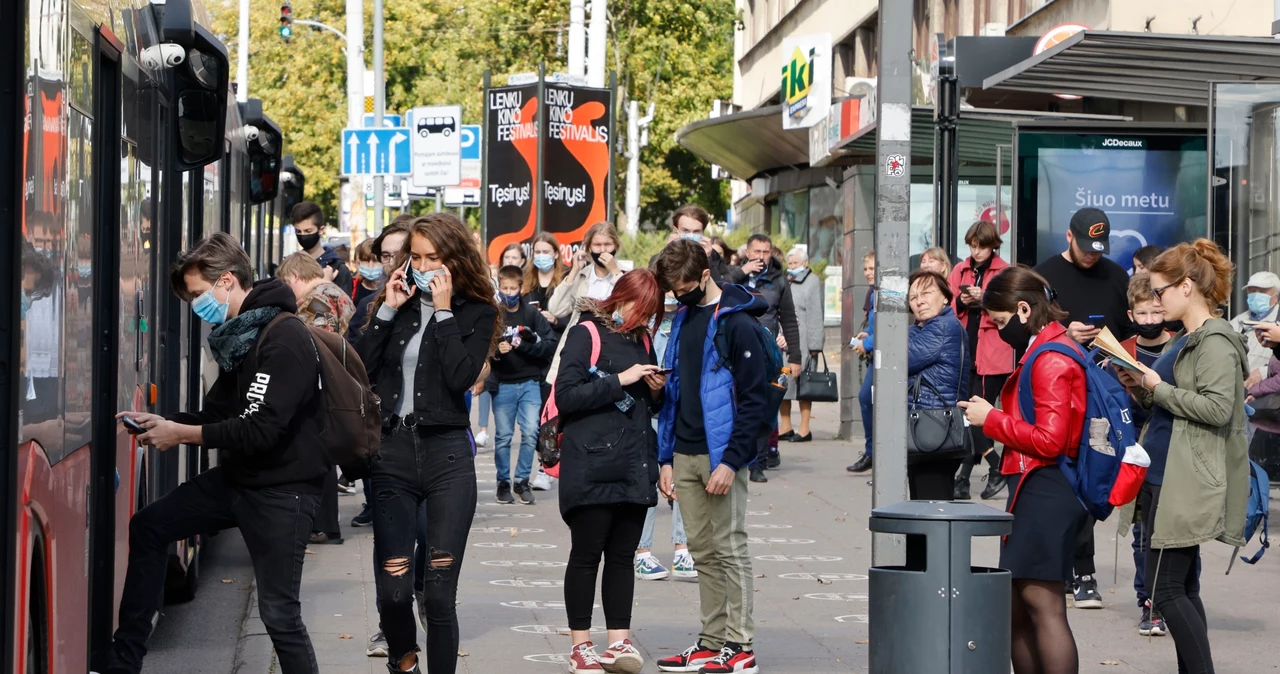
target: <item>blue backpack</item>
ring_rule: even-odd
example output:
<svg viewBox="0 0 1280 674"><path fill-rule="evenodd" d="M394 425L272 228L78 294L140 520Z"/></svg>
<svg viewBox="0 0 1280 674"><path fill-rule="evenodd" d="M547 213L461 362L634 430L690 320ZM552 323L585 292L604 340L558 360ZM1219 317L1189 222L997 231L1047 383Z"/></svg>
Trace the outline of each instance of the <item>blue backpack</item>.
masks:
<svg viewBox="0 0 1280 674"><path fill-rule="evenodd" d="M1056 342L1049 342L1034 349L1027 357L1018 381L1019 403L1024 421L1035 425L1035 406L1032 394L1031 375L1036 358L1048 352L1059 353L1069 357L1082 366L1086 378L1087 400L1085 419L1076 458L1059 455L1057 461L1078 499L1092 517L1099 521L1106 520L1114 508L1108 501L1120 471L1125 449L1137 441L1129 406L1130 395L1119 381L1093 362L1099 350L1090 351L1087 357L1075 348ZM1091 442L1091 428L1099 420L1108 424L1105 446L1094 446Z"/></svg>
<svg viewBox="0 0 1280 674"><path fill-rule="evenodd" d="M1251 558L1240 556L1241 560L1249 564L1256 564L1269 546L1268 531L1269 507L1269 492L1270 486L1268 474L1255 462L1250 460L1250 487L1247 508L1244 536L1246 542L1252 540L1255 533L1259 533L1260 548Z"/></svg>

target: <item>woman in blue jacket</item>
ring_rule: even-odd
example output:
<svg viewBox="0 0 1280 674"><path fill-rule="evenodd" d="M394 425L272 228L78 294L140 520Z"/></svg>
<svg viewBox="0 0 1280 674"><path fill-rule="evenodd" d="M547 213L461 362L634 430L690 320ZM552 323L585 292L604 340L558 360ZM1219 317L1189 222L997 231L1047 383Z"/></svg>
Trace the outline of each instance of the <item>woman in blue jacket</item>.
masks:
<svg viewBox="0 0 1280 674"><path fill-rule="evenodd" d="M951 307L953 296L947 279L935 272L918 270L909 277L908 303L915 323L908 328L908 374L910 378L908 410L955 408L963 392L968 391L967 335ZM909 494L912 500L951 500L953 496L953 479L963 457L958 456L936 459L919 459L909 456L908 471Z"/></svg>

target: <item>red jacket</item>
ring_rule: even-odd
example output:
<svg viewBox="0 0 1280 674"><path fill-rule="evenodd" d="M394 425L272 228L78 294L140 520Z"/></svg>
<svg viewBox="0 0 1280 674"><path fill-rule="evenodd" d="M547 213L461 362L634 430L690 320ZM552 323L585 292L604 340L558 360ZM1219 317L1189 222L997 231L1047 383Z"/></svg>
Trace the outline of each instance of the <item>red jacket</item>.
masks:
<svg viewBox="0 0 1280 674"><path fill-rule="evenodd" d="M1033 426L1024 421L1018 403L1018 384L1022 362L1006 382L1001 393L1002 410L991 410L982 429L988 437L1004 444L1005 449L1000 470L1006 475L1020 474L1037 467L1053 465L1060 454L1075 457L1083 427L1087 401L1085 373L1076 362L1060 354L1047 353L1037 358L1031 377L1037 424ZM1028 351L1047 341L1053 341L1079 348L1066 334L1065 328L1057 322L1050 322L1036 337Z"/></svg>
<svg viewBox="0 0 1280 674"><path fill-rule="evenodd" d="M987 314L983 311L980 321L976 352L973 356L978 375L985 376L1007 374L1014 370L1014 350L998 337L998 329ZM948 280L952 293L955 298L954 307L961 324L967 328L969 313L960 300L961 287L975 285L976 276L973 271L971 256L958 264L953 270ZM980 286L985 290L990 281L1002 270L1008 267L1008 263L993 253L993 258Z"/></svg>

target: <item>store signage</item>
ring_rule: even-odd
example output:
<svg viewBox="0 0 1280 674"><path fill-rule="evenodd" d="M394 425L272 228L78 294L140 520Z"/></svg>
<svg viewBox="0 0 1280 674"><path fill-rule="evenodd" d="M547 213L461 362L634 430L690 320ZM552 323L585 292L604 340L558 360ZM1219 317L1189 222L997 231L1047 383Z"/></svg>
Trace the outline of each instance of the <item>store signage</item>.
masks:
<svg viewBox="0 0 1280 674"><path fill-rule="evenodd" d="M829 113L832 87L831 76L831 36L827 34L784 38L781 50L784 56L781 72L781 89L783 101L783 128L787 130L809 128L815 125Z"/></svg>

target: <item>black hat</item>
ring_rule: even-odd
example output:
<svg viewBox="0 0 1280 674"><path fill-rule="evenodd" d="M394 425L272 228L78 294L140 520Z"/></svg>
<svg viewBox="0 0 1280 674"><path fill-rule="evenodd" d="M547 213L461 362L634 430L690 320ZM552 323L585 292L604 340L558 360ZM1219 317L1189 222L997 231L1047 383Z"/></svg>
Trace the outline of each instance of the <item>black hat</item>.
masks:
<svg viewBox="0 0 1280 674"><path fill-rule="evenodd" d="M1110 223L1108 217L1102 210L1092 207L1079 209L1072 217L1070 223L1070 230L1073 234L1081 250L1085 252L1109 254L1110 250L1109 238L1110 234Z"/></svg>

